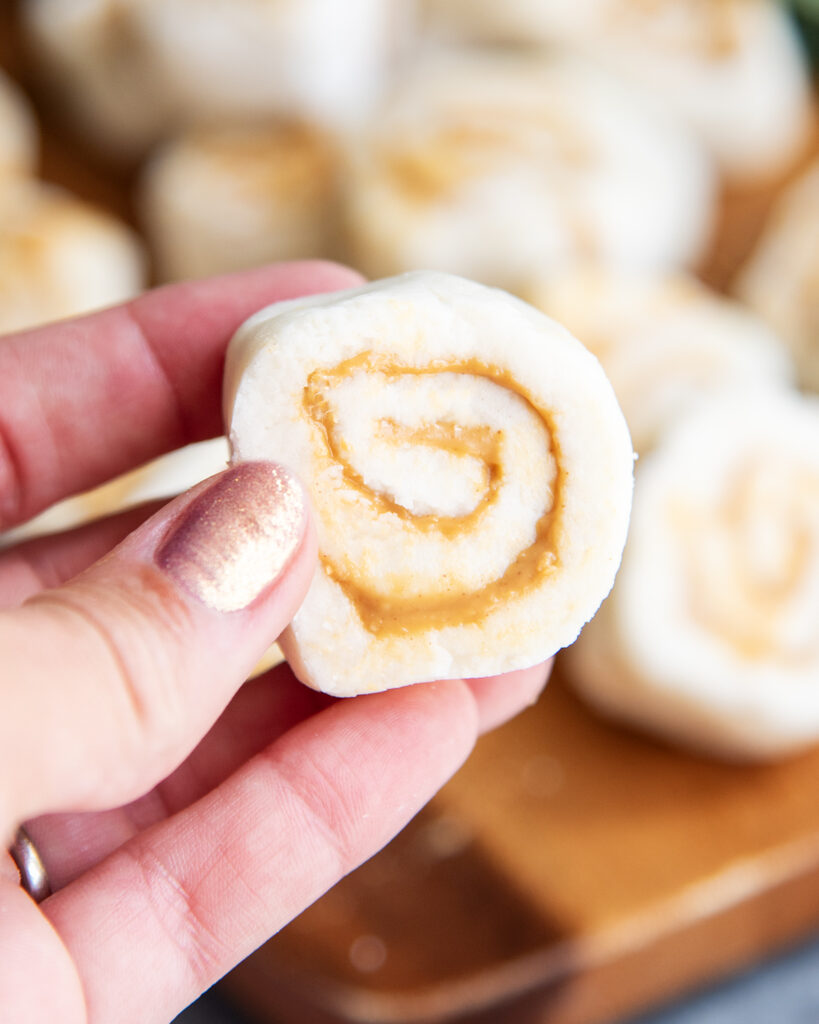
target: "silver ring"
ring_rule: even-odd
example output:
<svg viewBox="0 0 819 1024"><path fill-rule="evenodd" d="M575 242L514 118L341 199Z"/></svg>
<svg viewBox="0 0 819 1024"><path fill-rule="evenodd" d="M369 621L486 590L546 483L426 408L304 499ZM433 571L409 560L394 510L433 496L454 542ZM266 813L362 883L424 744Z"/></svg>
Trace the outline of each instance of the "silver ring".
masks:
<svg viewBox="0 0 819 1024"><path fill-rule="evenodd" d="M51 889L46 869L39 853L30 836L24 828L20 827L17 832L13 843L9 851L20 873L21 886L32 898L36 903L40 903L51 895Z"/></svg>

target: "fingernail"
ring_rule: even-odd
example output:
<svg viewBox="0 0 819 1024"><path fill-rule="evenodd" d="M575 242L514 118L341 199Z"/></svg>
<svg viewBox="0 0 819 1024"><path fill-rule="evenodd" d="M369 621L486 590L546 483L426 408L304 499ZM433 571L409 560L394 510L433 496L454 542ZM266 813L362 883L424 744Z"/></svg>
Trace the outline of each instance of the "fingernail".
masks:
<svg viewBox="0 0 819 1024"><path fill-rule="evenodd" d="M301 485L285 470L271 463L245 463L232 468L194 501L157 553L159 567L205 605L219 612L235 611L246 607L278 577L299 546L305 527L305 499Z"/></svg>

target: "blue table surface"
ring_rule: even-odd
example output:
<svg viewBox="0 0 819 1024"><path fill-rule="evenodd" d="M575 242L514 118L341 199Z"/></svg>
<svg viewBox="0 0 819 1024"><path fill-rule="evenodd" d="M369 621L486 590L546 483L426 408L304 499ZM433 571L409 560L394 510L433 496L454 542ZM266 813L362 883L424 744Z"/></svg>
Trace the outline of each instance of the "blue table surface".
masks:
<svg viewBox="0 0 819 1024"><path fill-rule="evenodd" d="M819 1024L819 937L772 961L675 1004L638 1017L611 1024ZM258 1024L235 1011L215 994L207 994L177 1018L174 1024Z"/></svg>

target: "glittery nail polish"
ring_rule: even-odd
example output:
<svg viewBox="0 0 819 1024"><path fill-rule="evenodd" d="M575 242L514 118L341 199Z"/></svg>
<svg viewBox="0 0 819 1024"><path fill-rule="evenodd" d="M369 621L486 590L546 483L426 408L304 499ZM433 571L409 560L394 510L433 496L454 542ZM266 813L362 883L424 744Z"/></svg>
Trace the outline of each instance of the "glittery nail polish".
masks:
<svg viewBox="0 0 819 1024"><path fill-rule="evenodd" d="M305 498L301 486L287 471L271 463L245 463L232 468L194 501L157 552L156 559L159 567L205 605L219 612L230 612L246 607L277 578L299 546L305 528Z"/></svg>

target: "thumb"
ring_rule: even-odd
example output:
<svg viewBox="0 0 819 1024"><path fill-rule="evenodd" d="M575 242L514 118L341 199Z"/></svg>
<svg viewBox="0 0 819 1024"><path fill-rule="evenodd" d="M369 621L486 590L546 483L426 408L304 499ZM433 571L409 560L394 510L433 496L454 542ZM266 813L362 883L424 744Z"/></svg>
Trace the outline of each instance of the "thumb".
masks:
<svg viewBox="0 0 819 1024"><path fill-rule="evenodd" d="M294 477L273 463L245 463L212 478L169 504L103 559L67 585L41 593L20 608L0 614L0 707L0 828L11 829L18 820L56 809L97 809L123 803L147 791L179 764L214 722L266 648L288 623L308 588L316 556L304 491Z"/></svg>

